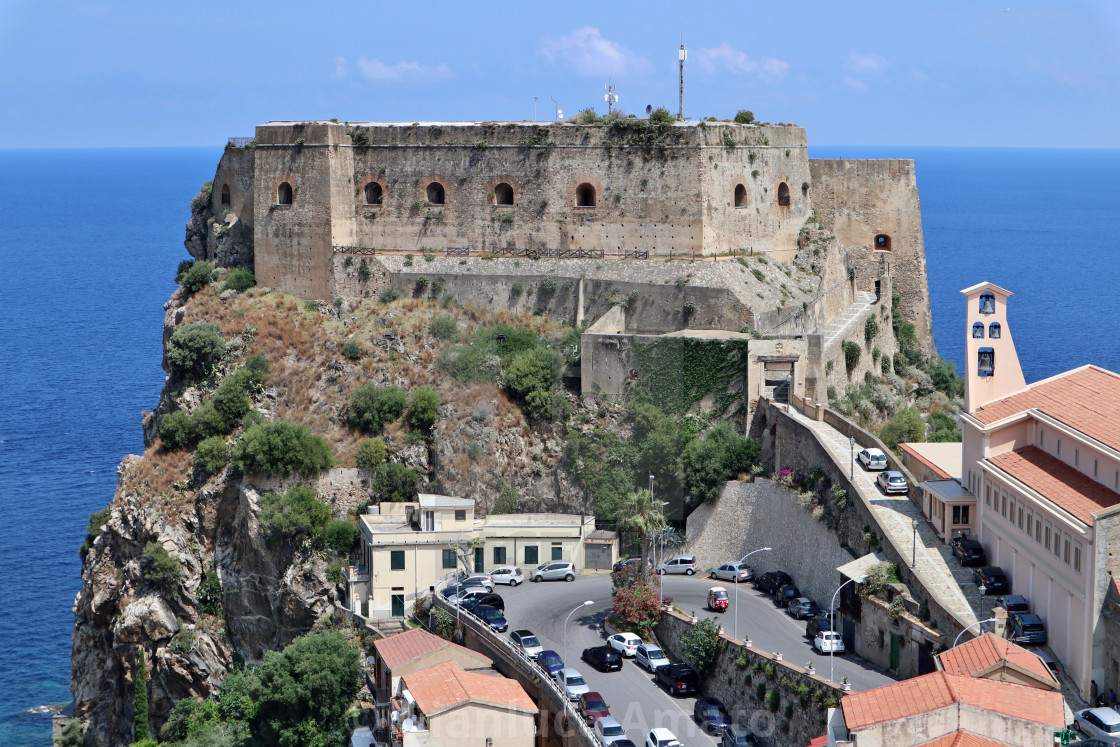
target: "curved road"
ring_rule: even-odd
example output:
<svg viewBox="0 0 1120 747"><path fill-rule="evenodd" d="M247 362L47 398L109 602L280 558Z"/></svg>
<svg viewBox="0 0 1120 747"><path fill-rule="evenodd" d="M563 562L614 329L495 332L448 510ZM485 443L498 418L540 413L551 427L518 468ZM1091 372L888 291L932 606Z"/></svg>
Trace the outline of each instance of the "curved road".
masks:
<svg viewBox="0 0 1120 747"><path fill-rule="evenodd" d="M691 720L694 698L673 698L657 685L651 675L627 658L620 672L602 673L579 660L583 649L606 642L602 625L610 610L611 582L607 574L579 576L574 582L525 583L515 588L499 586L497 590L506 603L505 615L511 630L528 628L540 638L543 646L557 651L568 665L578 668L592 689L603 695L614 717L622 723L630 739L641 745L650 727L667 727L686 745L716 744L715 738L707 735ZM804 637L805 623L793 620L745 583L738 590L740 636L749 631L754 645L768 651L781 651L789 661L801 663L813 659L819 673L827 677L827 658L813 652L809 641ZM733 584L714 581L698 576L664 576L664 592L685 612L695 611L699 617L719 617L726 632L733 634L736 592ZM895 682L893 678L843 655L835 658L835 679L847 676L855 691ZM708 587L718 584L727 588L733 602L727 613L716 613L705 610ZM579 607L585 599L594 602L589 607ZM574 610L567 627L563 621ZM743 714L740 720L747 721L750 714ZM565 652L565 628L568 634Z"/></svg>

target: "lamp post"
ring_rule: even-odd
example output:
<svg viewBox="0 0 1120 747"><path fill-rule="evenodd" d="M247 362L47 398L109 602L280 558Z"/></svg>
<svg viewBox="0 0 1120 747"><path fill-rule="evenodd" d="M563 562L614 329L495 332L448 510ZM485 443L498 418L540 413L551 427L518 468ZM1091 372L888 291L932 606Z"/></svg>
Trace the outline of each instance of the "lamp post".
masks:
<svg viewBox="0 0 1120 747"><path fill-rule="evenodd" d="M830 624L832 631L838 634L835 615L835 609L836 599L841 589L845 586L852 582L861 583L867 578L867 574L860 575L862 576L850 578L839 586L833 595L830 606ZM829 655L830 669L829 682L833 682L834 666L835 645L833 645Z"/></svg>
<svg viewBox="0 0 1120 747"><path fill-rule="evenodd" d="M970 625L965 628L957 635L955 639L952 647L955 648L960 639L970 628L985 624L986 623L996 622L996 618L992 618L980 621L979 621Z"/></svg>
<svg viewBox="0 0 1120 747"><path fill-rule="evenodd" d="M735 605L734 628L734 633L733 637L737 640L739 640L738 631L738 599L737 597L739 585L738 578L735 584ZM741 558L739 562L741 565L747 558L756 553L766 551L772 551L773 548L769 547L764 547L748 553Z"/></svg>
<svg viewBox="0 0 1120 747"><path fill-rule="evenodd" d="M850 436L850 480L854 480L854 467L855 441L854 436Z"/></svg>
<svg viewBox="0 0 1120 747"><path fill-rule="evenodd" d="M916 564L916 535L919 524L918 520L912 520L913 539L912 542L912 556L911 569L915 568Z"/></svg>
<svg viewBox="0 0 1120 747"><path fill-rule="evenodd" d="M659 533L659 548L657 558L657 566L663 561L663 555L665 532L667 527L662 527ZM657 573L659 584L659 606L663 605L663 585L664 573ZM661 502L663 512L665 507L669 505L669 502ZM655 566L655 574L656 572L656 564Z"/></svg>
<svg viewBox="0 0 1120 747"><path fill-rule="evenodd" d="M572 614L582 608L593 604L593 600L587 600L569 612L564 624L564 651L565 667L570 660L568 659L567 642L567 625Z"/></svg>

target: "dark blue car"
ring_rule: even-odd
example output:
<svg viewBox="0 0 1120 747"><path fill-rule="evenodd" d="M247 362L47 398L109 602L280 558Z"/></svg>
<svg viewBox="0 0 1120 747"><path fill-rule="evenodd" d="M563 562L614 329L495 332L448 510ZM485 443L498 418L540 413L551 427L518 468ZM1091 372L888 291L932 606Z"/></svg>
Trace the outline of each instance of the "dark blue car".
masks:
<svg viewBox="0 0 1120 747"><path fill-rule="evenodd" d="M694 708L694 719L708 734L719 734L732 723L727 710L720 700L707 696L697 698Z"/></svg>
<svg viewBox="0 0 1120 747"><path fill-rule="evenodd" d="M470 611L497 632L504 633L508 628L508 624L502 613L495 608L487 605L478 605Z"/></svg>
<svg viewBox="0 0 1120 747"><path fill-rule="evenodd" d="M552 650L544 650L537 656L537 662L546 672L551 677L555 677L555 675L563 670L565 665L558 653Z"/></svg>
<svg viewBox="0 0 1120 747"><path fill-rule="evenodd" d="M1046 628L1040 617L1034 614L1018 614L1010 616L1011 632L1010 639L1015 643L1021 645L1045 645L1048 639Z"/></svg>

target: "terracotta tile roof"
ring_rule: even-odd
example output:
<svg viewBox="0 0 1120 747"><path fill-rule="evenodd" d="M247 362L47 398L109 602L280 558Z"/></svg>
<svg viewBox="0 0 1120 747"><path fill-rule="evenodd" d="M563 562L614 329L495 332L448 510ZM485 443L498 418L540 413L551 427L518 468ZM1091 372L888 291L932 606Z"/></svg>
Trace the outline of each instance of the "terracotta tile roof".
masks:
<svg viewBox="0 0 1120 747"><path fill-rule="evenodd" d="M404 675L402 681L413 697L421 711L430 718L450 708L469 702L481 703L531 713L537 713L536 706L516 680L503 677L467 672L454 662L447 662Z"/></svg>
<svg viewBox="0 0 1120 747"><path fill-rule="evenodd" d="M1092 365L1067 372L1031 385L1027 390L986 404L970 414L984 424L989 424L1031 409L1036 409L1113 448L1120 448L1120 375Z"/></svg>
<svg viewBox="0 0 1120 747"><path fill-rule="evenodd" d="M1060 460L1032 445L990 458L986 461L1029 487L1088 525L1093 525L1092 513L1101 509L1120 504L1120 495Z"/></svg>
<svg viewBox="0 0 1120 747"><path fill-rule="evenodd" d="M980 736L964 731L958 731L932 741L919 744L914 747L1008 747L1006 743Z"/></svg>
<svg viewBox="0 0 1120 747"><path fill-rule="evenodd" d="M844 696L841 704L847 728L853 730L880 723L938 710L958 702L1018 719L1061 727L1064 723L1062 697L1060 693L1012 683L938 672L934 672L890 685Z"/></svg>
<svg viewBox="0 0 1120 747"><path fill-rule="evenodd" d="M828 735L825 735L812 739L808 747L826 747L828 740Z"/></svg>
<svg viewBox="0 0 1120 747"><path fill-rule="evenodd" d="M1058 684L1038 656L1024 648L991 633L987 633L975 639L939 654L937 658L943 670L950 673L974 676L981 676L998 668L1006 662L1026 671L1049 683Z"/></svg>
<svg viewBox="0 0 1120 747"><path fill-rule="evenodd" d="M478 657L486 658L484 655L434 635L420 628L416 628L375 641L374 646L378 655L390 670L422 656L448 646L464 650Z"/></svg>

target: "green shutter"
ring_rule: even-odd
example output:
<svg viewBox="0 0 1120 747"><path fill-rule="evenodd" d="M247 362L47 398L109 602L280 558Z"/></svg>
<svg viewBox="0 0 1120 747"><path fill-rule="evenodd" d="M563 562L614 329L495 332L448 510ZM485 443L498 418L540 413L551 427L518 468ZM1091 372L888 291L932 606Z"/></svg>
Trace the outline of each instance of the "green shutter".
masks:
<svg viewBox="0 0 1120 747"><path fill-rule="evenodd" d="M524 563L527 565L534 565L538 564L538 547L534 545L532 546L524 546Z"/></svg>
<svg viewBox="0 0 1120 747"><path fill-rule="evenodd" d="M443 549L443 556L442 567L445 569L453 569L457 567L457 560L455 551L452 549Z"/></svg>
<svg viewBox="0 0 1120 747"><path fill-rule="evenodd" d="M391 570L405 570L405 550L391 550Z"/></svg>

